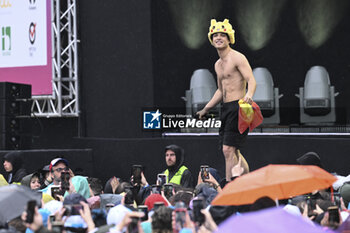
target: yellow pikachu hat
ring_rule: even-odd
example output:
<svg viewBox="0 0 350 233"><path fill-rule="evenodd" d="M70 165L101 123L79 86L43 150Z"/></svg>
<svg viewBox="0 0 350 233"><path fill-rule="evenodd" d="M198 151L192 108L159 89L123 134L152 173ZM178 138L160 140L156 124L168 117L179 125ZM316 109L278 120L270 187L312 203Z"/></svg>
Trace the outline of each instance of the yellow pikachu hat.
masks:
<svg viewBox="0 0 350 233"><path fill-rule="evenodd" d="M208 38L211 43L212 43L212 35L215 33L221 32L222 33L226 33L229 37L231 45L235 43L234 32L236 32L232 29L232 25L230 24L228 19L226 19L222 22L218 22L214 19L212 19L211 22L211 24L209 28Z"/></svg>

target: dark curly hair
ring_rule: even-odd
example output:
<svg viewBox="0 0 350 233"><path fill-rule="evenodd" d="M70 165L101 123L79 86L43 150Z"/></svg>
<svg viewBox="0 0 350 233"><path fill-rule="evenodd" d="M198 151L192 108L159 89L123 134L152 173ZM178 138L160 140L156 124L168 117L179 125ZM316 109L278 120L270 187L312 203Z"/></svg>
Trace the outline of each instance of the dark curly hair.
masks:
<svg viewBox="0 0 350 233"><path fill-rule="evenodd" d="M172 209L169 208L165 206L162 206L157 208L152 216L152 233L171 233L173 232L172 227Z"/></svg>

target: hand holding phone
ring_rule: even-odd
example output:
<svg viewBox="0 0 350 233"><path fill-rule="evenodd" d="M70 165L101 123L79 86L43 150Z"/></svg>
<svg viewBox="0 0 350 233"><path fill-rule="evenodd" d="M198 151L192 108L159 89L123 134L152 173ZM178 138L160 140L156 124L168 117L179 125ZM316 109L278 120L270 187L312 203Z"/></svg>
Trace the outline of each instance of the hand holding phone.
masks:
<svg viewBox="0 0 350 233"><path fill-rule="evenodd" d="M59 197L58 196L58 195L62 195L62 192L60 186L51 186L51 196L56 200L60 201Z"/></svg>
<svg viewBox="0 0 350 233"><path fill-rule="evenodd" d="M175 228L177 232L179 232L185 227L186 219L186 209L175 209Z"/></svg>
<svg viewBox="0 0 350 233"><path fill-rule="evenodd" d="M202 214L201 210L204 208L203 201L202 199L194 199L193 202L193 212L194 222L196 222L200 225L199 226L203 224L205 220L205 216Z"/></svg>
<svg viewBox="0 0 350 233"><path fill-rule="evenodd" d="M209 179L209 166L207 165L201 165L200 167L201 177L204 182L206 179Z"/></svg>
<svg viewBox="0 0 350 233"><path fill-rule="evenodd" d="M133 182L134 184L138 184L141 185L141 181L142 177L141 178L141 173L143 169L143 166L141 165L132 165L132 170L131 174L133 178Z"/></svg>
<svg viewBox="0 0 350 233"><path fill-rule="evenodd" d="M141 221L147 221L148 219L148 207L145 205L139 205L138 208L138 212L143 212L144 214L144 215L141 219Z"/></svg>
<svg viewBox="0 0 350 233"><path fill-rule="evenodd" d="M333 225L334 224L338 224L340 223L340 219L339 210L338 206L332 206L328 207L329 219L328 218L329 224Z"/></svg>
<svg viewBox="0 0 350 233"><path fill-rule="evenodd" d="M26 220L27 223L33 223L35 212L36 201L35 200L31 200L27 202L27 207L26 211L27 215Z"/></svg>

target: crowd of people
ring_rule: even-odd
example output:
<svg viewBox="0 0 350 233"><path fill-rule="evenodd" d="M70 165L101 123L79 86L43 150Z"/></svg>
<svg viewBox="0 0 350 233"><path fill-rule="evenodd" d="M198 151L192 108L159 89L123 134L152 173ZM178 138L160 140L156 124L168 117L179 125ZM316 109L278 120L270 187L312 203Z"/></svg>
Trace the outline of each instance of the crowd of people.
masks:
<svg viewBox="0 0 350 233"><path fill-rule="evenodd" d="M199 119L203 119L217 104L222 103L220 119L222 123L219 132L222 149L225 160L225 174L223 179L215 168L201 166L198 176L192 173L184 163L184 151L180 146L170 145L165 148L164 155L166 167L162 173L158 174L156 184L149 184L143 172L142 166L133 166L133 171L129 180L122 180L116 176L110 178L105 184L97 178L73 173L68 160L61 157L53 159L48 165L34 173L27 175L23 168L21 155L17 152L5 154L3 163L6 173L0 176L0 186L18 185L29 190L23 193L37 192L41 193L41 202L28 201L26 206L20 207L26 211L9 216L10 209L0 209L0 232L34 232L38 233L83 232L89 233L100 232L126 232L130 233L141 232L167 233L174 232L237 232L234 227L224 227L232 219L265 209L283 208L284 213L288 213L314 229L312 232L333 232L334 228L341 232L348 232L347 225L348 209L350 198L350 177L340 177L329 189L320 190L283 200L276 201L267 196L260 196L255 202L244 205L213 205L213 200L228 188L227 183L238 181L240 176L249 175L249 167L240 150L246 139L249 129L256 126L253 119L242 120L247 125L241 132L240 101L252 105L256 82L248 61L244 55L230 47L235 41L233 27L226 18L222 23L212 19L207 38L217 51L219 58L215 64L215 71L217 75L218 87L210 101L197 113ZM300 157L297 162L302 165L315 165L322 168L321 160L316 153L310 152ZM266 226L249 232L261 232ZM275 221L273 226L284 223Z"/></svg>
<svg viewBox="0 0 350 233"><path fill-rule="evenodd" d="M178 145L168 145L164 151L164 160L167 168L157 176L157 184L149 184L143 173L143 166L135 166L130 180L124 181L113 175L105 184L97 178L73 174L68 160L64 158L55 158L48 165L36 172L28 175L22 165L22 158L20 152L10 152L3 157L3 165L6 173L0 176L0 190L7 185L19 185L24 188L30 189L41 194L41 200L31 212L28 206L23 206L24 213L18 213L17 217L4 222L0 222L0 232L110 232L220 232L220 225L232 215L243 215L248 212L252 212L267 208L276 208L276 201L266 196L260 198L250 205L232 206L217 206L210 204L226 185L245 173L241 160L233 167L231 181L221 178L218 171L214 168L203 166L195 178L184 164L184 150ZM350 184L347 177L339 177L338 181L333 185L334 193L327 189L279 201L279 205L286 211L293 215L297 216L314 226L323 226L327 232L337 228L345 221L349 214L347 209L350 199ZM315 165L322 168L321 160L315 152L309 152L299 158L297 162L303 165ZM330 213L330 208L335 208L339 211L337 220Z"/></svg>

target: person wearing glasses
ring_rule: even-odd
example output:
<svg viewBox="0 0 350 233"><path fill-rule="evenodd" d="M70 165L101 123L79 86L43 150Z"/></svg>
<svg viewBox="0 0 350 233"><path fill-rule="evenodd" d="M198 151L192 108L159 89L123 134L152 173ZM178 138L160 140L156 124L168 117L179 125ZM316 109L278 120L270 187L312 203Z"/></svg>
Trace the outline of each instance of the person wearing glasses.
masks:
<svg viewBox="0 0 350 233"><path fill-rule="evenodd" d="M70 171L69 166L69 164L67 160L63 158L55 158L50 162L49 169L50 174L52 181L52 183L50 184L45 188L41 190L43 192L41 193L46 193L51 195L51 187L54 186L60 186L61 184L61 176L62 172L68 172Z"/></svg>

